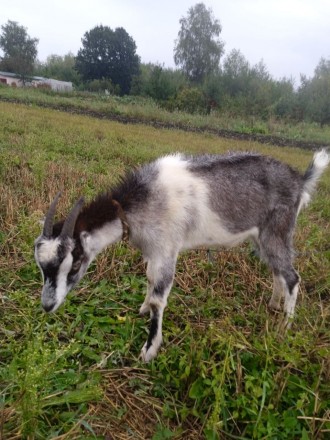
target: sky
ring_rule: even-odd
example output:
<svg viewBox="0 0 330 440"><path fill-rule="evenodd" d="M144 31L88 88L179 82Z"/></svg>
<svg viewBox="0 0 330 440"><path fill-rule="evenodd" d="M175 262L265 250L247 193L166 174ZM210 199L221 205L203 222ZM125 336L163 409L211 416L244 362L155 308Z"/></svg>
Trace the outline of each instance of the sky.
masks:
<svg viewBox="0 0 330 440"><path fill-rule="evenodd" d="M38 60L43 61L51 54L64 55L71 51L75 55L82 46L81 39L85 32L101 24L112 28L123 27L134 40L137 46L137 53L143 62L159 63L167 67L175 67L173 56L175 43L180 29L179 21L199 0L57 0L0 0L0 26L10 20L15 21L26 28L30 37L39 38L38 51ZM248 61L253 65L263 60L271 75L277 79L285 77L293 78L298 85L301 73L313 77L314 70L321 58L330 58L330 0L203 0L206 7L212 9L215 18L220 21L222 28L220 38L225 44L225 56L233 49L239 49Z"/></svg>

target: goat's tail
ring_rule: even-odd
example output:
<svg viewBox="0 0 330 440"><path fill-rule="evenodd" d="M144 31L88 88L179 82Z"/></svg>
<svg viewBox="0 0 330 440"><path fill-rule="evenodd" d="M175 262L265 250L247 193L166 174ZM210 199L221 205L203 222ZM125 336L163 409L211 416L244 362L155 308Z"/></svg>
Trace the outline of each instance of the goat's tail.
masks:
<svg viewBox="0 0 330 440"><path fill-rule="evenodd" d="M328 165L330 161L330 157L328 152L324 148L314 154L313 160L309 165L303 177L304 182L302 195L299 209L304 206L308 204L312 195L316 188L317 183L320 177Z"/></svg>

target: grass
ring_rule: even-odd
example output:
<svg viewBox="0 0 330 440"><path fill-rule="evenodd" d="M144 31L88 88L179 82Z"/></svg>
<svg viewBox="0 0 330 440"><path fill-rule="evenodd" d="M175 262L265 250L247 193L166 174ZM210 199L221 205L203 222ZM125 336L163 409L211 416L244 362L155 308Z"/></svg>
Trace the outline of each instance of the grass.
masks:
<svg viewBox="0 0 330 440"><path fill-rule="evenodd" d="M225 140L209 134L186 133L179 130L161 130L141 125L128 125L29 106L0 102L0 438L8 440L21 439L150 439L154 440L173 439L327 439L330 431L330 301L329 247L330 237L330 172L325 172L311 206L300 215L295 239L297 252L296 265L303 279L294 323L286 338L277 332L277 317L268 313L266 305L271 293L271 277L265 266L251 254L247 246L224 252L212 252L210 260L205 250L184 252L179 259L175 283L164 318L164 344L156 360L146 366L137 358L147 335L148 320L137 316L146 287L145 267L138 252L123 244L118 244L100 255L78 287L54 316L43 314L40 304L41 277L33 259L33 243L40 231L39 222L56 191L64 192L58 210L63 216L81 193L90 199L98 192L106 189L129 167L173 151L206 152L223 152L229 150L252 150L271 155L304 170L311 159L311 152L292 148L281 148L236 140Z"/></svg>
<svg viewBox="0 0 330 440"><path fill-rule="evenodd" d="M305 122L297 123L270 118L264 121L253 116L243 118L214 111L209 115L190 114L178 111L170 112L160 107L156 102L151 99L135 96L120 97L84 92L58 93L47 90L14 88L0 85L0 100L18 101L27 104L60 109L74 113L82 112L103 118L114 118L145 122L149 124L165 124L196 130L225 130L253 136L266 135L282 139L283 137L297 142L312 142L322 144L327 144L330 136L330 126L320 128L319 124Z"/></svg>

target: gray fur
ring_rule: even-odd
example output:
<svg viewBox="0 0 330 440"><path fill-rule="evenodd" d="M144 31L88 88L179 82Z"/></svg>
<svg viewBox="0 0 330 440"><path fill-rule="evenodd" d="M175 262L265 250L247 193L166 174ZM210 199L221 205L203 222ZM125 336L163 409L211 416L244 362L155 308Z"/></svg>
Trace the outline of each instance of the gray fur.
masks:
<svg viewBox="0 0 330 440"><path fill-rule="evenodd" d="M294 212L298 206L304 182L302 176L288 166L271 158L255 154L244 154L240 153L226 156L203 156L190 159L191 167L193 172L203 177L208 184L211 192L210 203L213 209L225 223L227 228L233 233L240 232L255 226L259 228L267 221L267 216L281 205L290 206Z"/></svg>

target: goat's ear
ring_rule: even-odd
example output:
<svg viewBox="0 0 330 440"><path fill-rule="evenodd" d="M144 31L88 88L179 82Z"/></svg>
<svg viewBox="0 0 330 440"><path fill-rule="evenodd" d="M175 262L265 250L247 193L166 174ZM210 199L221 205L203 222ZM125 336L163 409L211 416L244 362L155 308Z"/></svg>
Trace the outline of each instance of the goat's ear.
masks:
<svg viewBox="0 0 330 440"><path fill-rule="evenodd" d="M80 233L80 238L81 244L85 254L90 256L93 255L94 251L93 246L93 242L91 234L88 232L84 231Z"/></svg>
<svg viewBox="0 0 330 440"><path fill-rule="evenodd" d="M80 233L80 237L81 243L84 249L89 249L90 247L90 242L91 234L85 231L84 231Z"/></svg>

